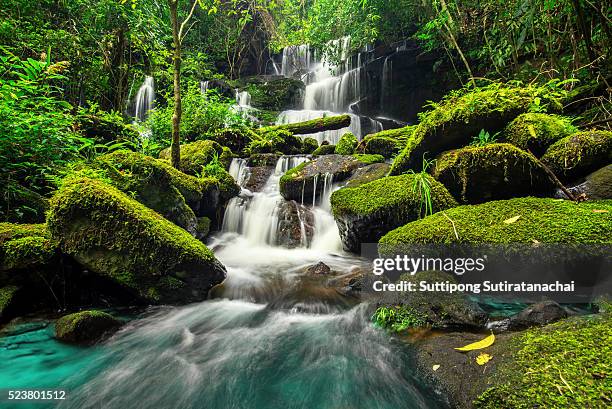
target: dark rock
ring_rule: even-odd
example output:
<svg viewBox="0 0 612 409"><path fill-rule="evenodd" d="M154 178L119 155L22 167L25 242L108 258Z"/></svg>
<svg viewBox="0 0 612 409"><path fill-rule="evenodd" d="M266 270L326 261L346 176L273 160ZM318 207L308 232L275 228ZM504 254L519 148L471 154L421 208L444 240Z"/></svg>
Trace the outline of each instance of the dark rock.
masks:
<svg viewBox="0 0 612 409"><path fill-rule="evenodd" d="M278 161L280 157L279 155L272 153L263 153L259 154L254 154L249 157L247 161L247 166L252 167L258 167L275 166Z"/></svg>
<svg viewBox="0 0 612 409"><path fill-rule="evenodd" d="M280 193L288 200L294 200L302 202L312 202L314 194L320 198L324 190L331 188L331 182L337 182L342 181L350 177L356 169L365 166L365 164L352 156L332 155L325 155L304 163L286 172L280 179ZM333 180L328 180L326 186L326 175Z"/></svg>
<svg viewBox="0 0 612 409"><path fill-rule="evenodd" d="M251 105L255 108L273 111L281 111L286 109L297 108L303 91L305 88L305 84L299 80L282 76L267 75L269 76L258 76L242 78L236 81L236 88L242 91L247 90L251 96Z"/></svg>
<svg viewBox="0 0 612 409"><path fill-rule="evenodd" d="M85 344L89 344L97 342L103 337L115 331L121 326L121 322L109 314L99 311L94 310L80 312L64 316L57 321L55 325L55 335L57 339L66 343Z"/></svg>
<svg viewBox="0 0 612 409"><path fill-rule="evenodd" d="M533 326L542 326L568 317L568 313L564 308L554 301L543 301L529 306L517 314L506 319L489 324L489 327L494 329L515 331L519 330L523 330Z"/></svg>
<svg viewBox="0 0 612 409"><path fill-rule="evenodd" d="M346 187L353 188L375 180L381 179L387 175L390 169L390 165L386 163L376 163L371 165L370 165L357 169L351 177L347 180Z"/></svg>
<svg viewBox="0 0 612 409"><path fill-rule="evenodd" d="M576 182L569 186L567 186L568 190L576 197L582 197L588 200L595 200L612 199L612 165L608 165L590 174L580 181ZM566 199L566 195L558 188L555 192L554 197L559 198Z"/></svg>
<svg viewBox="0 0 612 409"><path fill-rule="evenodd" d="M249 175L245 184L244 187L252 192L260 192L270 177L275 171L275 167L271 166L258 166L256 167L249 168Z"/></svg>
<svg viewBox="0 0 612 409"><path fill-rule="evenodd" d="M314 232L314 216L308 208L294 201L286 201L281 204L278 210L278 219L279 219L277 240L279 245L289 248L294 248L306 245L311 242Z"/></svg>
<svg viewBox="0 0 612 409"><path fill-rule="evenodd" d="M316 264L307 268L306 270L306 274L311 275L329 275L331 272L331 268L324 263L320 262Z"/></svg>
<svg viewBox="0 0 612 409"><path fill-rule="evenodd" d="M10 318L14 315L15 306L16 302L16 295L20 289L19 287L12 285L7 285L9 286L0 287L0 323L4 322Z"/></svg>

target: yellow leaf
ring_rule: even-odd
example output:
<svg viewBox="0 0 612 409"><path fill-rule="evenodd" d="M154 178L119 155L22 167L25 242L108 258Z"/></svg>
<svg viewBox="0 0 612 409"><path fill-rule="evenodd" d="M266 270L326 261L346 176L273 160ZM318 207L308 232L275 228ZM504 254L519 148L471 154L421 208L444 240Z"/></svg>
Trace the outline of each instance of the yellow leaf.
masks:
<svg viewBox="0 0 612 409"><path fill-rule="evenodd" d="M495 340L495 336L491 331L491 335L490 335L483 339L477 342L469 344L465 346L459 348L455 348L455 350L461 351L463 352L481 349L491 346L494 342Z"/></svg>
<svg viewBox="0 0 612 409"><path fill-rule="evenodd" d="M600 209L593 209L593 213L608 213L608 210Z"/></svg>
<svg viewBox="0 0 612 409"><path fill-rule="evenodd" d="M476 357L476 361L478 365L483 365L490 361L492 358L492 356L486 353L481 353Z"/></svg>
<svg viewBox="0 0 612 409"><path fill-rule="evenodd" d="M440 365L438 364L436 364L432 366L432 370L435 371L437 371L440 367Z"/></svg>
<svg viewBox="0 0 612 409"><path fill-rule="evenodd" d="M504 220L504 223L509 224L515 223L521 216L520 215Z"/></svg>

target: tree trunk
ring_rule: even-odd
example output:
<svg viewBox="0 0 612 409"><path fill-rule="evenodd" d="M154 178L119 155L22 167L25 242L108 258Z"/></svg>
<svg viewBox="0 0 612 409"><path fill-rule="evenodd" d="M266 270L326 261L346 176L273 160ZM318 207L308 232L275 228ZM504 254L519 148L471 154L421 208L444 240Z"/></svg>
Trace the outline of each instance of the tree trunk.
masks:
<svg viewBox="0 0 612 409"><path fill-rule="evenodd" d="M594 63L597 58L594 52L590 34L587 29L583 10L580 4L580 0L572 0L573 6L576 12L577 23L578 29L583 39L585 46L588 58L590 59L589 63Z"/></svg>
<svg viewBox="0 0 612 409"><path fill-rule="evenodd" d="M351 122L351 117L348 115L341 115L337 116L326 117L303 122L288 124L271 126L258 129L260 133L279 130L286 130L296 134L311 134L331 130L338 130L350 126Z"/></svg>
<svg viewBox="0 0 612 409"><path fill-rule="evenodd" d="M180 160L180 127L182 112L180 82L181 58L181 42L177 8L178 8L178 0L168 0L168 4L170 9L170 13L172 28L174 55L173 53L173 66L174 70L173 74L174 100L174 110L172 118L172 131L171 154L171 162L172 166L178 169Z"/></svg>

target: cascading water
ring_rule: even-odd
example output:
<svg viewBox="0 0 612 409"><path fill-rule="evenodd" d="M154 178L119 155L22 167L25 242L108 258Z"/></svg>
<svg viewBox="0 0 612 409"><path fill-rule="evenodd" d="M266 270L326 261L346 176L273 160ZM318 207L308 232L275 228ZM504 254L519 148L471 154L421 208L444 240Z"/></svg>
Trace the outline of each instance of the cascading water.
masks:
<svg viewBox="0 0 612 409"><path fill-rule="evenodd" d="M155 93L154 80L152 76L147 76L138 91L135 98L135 112L134 117L136 121L141 122L145 121L148 115L148 112L153 108L155 97Z"/></svg>
<svg viewBox="0 0 612 409"><path fill-rule="evenodd" d="M313 135L307 135L316 138L319 143L326 141L335 144L345 132L352 132L359 140L366 132L370 133L382 130L382 125L379 121L369 118L362 118L352 112L351 105L358 101L362 96L362 88L363 66L370 58L370 52L360 52L354 57L350 57L350 36L330 42L329 47L333 55L319 59L308 45L286 47L283 51L281 74L287 76L299 76L305 81L306 85L303 102L303 110L283 111L277 119L276 124L294 123L342 113L351 113L351 126L343 129L323 132ZM362 126L362 121L366 121L366 127Z"/></svg>
<svg viewBox="0 0 612 409"><path fill-rule="evenodd" d="M392 61L389 56L385 58L383 66L382 74L381 79L381 98L380 103L381 111L384 111L386 102L390 94L390 92L393 82L392 74L393 70L393 66Z"/></svg>
<svg viewBox="0 0 612 409"><path fill-rule="evenodd" d="M200 91L206 98L207 92L210 88L210 81L201 81L200 84Z"/></svg>

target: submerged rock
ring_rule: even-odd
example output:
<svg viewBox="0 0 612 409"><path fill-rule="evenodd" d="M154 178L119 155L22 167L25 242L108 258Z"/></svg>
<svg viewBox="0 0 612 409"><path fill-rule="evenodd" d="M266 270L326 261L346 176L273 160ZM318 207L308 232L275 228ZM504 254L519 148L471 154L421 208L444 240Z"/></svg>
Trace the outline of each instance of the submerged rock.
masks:
<svg viewBox="0 0 612 409"><path fill-rule="evenodd" d="M55 327L55 337L62 342L80 344L89 344L97 342L103 337L115 331L122 325L120 321L109 314L95 310L84 311L64 316L57 320Z"/></svg>
<svg viewBox="0 0 612 409"><path fill-rule="evenodd" d="M420 193L412 188L416 175L407 174L398 176L387 177L352 188L344 188L334 192L331 197L332 211L340 232L344 248L349 251L359 252L362 243L377 243L380 238L388 232L411 221L416 220L425 214L425 204L420 198ZM432 207L434 212L456 206L456 202L442 184L427 176L430 186Z"/></svg>
<svg viewBox="0 0 612 409"><path fill-rule="evenodd" d="M526 113L519 116L515 119L505 128L504 133L505 140L523 150L528 150L533 154L539 157L544 153L549 146L555 142L576 132L577 128L573 126L569 118L559 116L540 113Z"/></svg>
<svg viewBox="0 0 612 409"><path fill-rule="evenodd" d="M574 196L583 198L587 200L593 200L612 199L612 164L600 169L590 174L582 180L566 187ZM554 197L565 199L566 195L560 189L556 189Z"/></svg>
<svg viewBox="0 0 612 409"><path fill-rule="evenodd" d="M448 96L444 99L431 110L425 113L413 133L409 136L405 147L395 160L391 170L391 175L397 175L412 169L420 169L421 163L425 154L433 158L444 151L468 145L473 137L477 135L481 130L485 130L492 134L503 129L507 123L519 115L528 111L536 99L543 105L549 104L556 108L560 107L558 101L545 99L541 90L535 87L522 88L498 84L457 95Z"/></svg>
<svg viewBox="0 0 612 409"><path fill-rule="evenodd" d="M277 241L279 245L289 248L304 247L310 243L314 234L314 216L310 209L294 201L286 201L281 203L278 209L278 226Z"/></svg>
<svg viewBox="0 0 612 409"><path fill-rule="evenodd" d="M457 200L463 203L481 203L486 201L536 195L541 195L553 189L553 185L543 168L532 155L512 145L504 143L500 144L495 143L483 146L471 146L443 153L436 159L435 166L431 173L435 179L442 183Z"/></svg>
<svg viewBox="0 0 612 409"><path fill-rule="evenodd" d="M562 139L551 145L541 159L543 163L549 167L555 174L558 177L563 180L571 180L585 175L612 162L612 132L606 131L588 131L577 133Z"/></svg>
<svg viewBox="0 0 612 409"><path fill-rule="evenodd" d="M363 162L351 156L335 155L320 156L310 162L306 162L286 172L280 179L280 191L283 197L288 200L295 200L301 203L312 203L314 194L319 199L326 189L331 189L331 183L341 181L349 178L356 169L365 166Z"/></svg>
<svg viewBox="0 0 612 409"><path fill-rule="evenodd" d="M203 300L212 286L223 281L225 277L225 268L215 258L211 251L185 231L115 188L97 180L82 178L67 182L51 201L51 208L48 218L48 227L54 240L58 241L63 252L70 255L85 267L100 276L131 292L135 300L143 300L150 303L185 303Z"/></svg>
<svg viewBox="0 0 612 409"><path fill-rule="evenodd" d="M545 198L517 198L508 200L487 202L479 205L468 205L456 207L407 224L387 233L379 242L379 251L383 254L394 254L394 246L404 244L437 243L441 244L456 243L475 244L486 243L490 244L505 243L561 243L606 244L612 235L612 200L577 203L570 201Z"/></svg>

